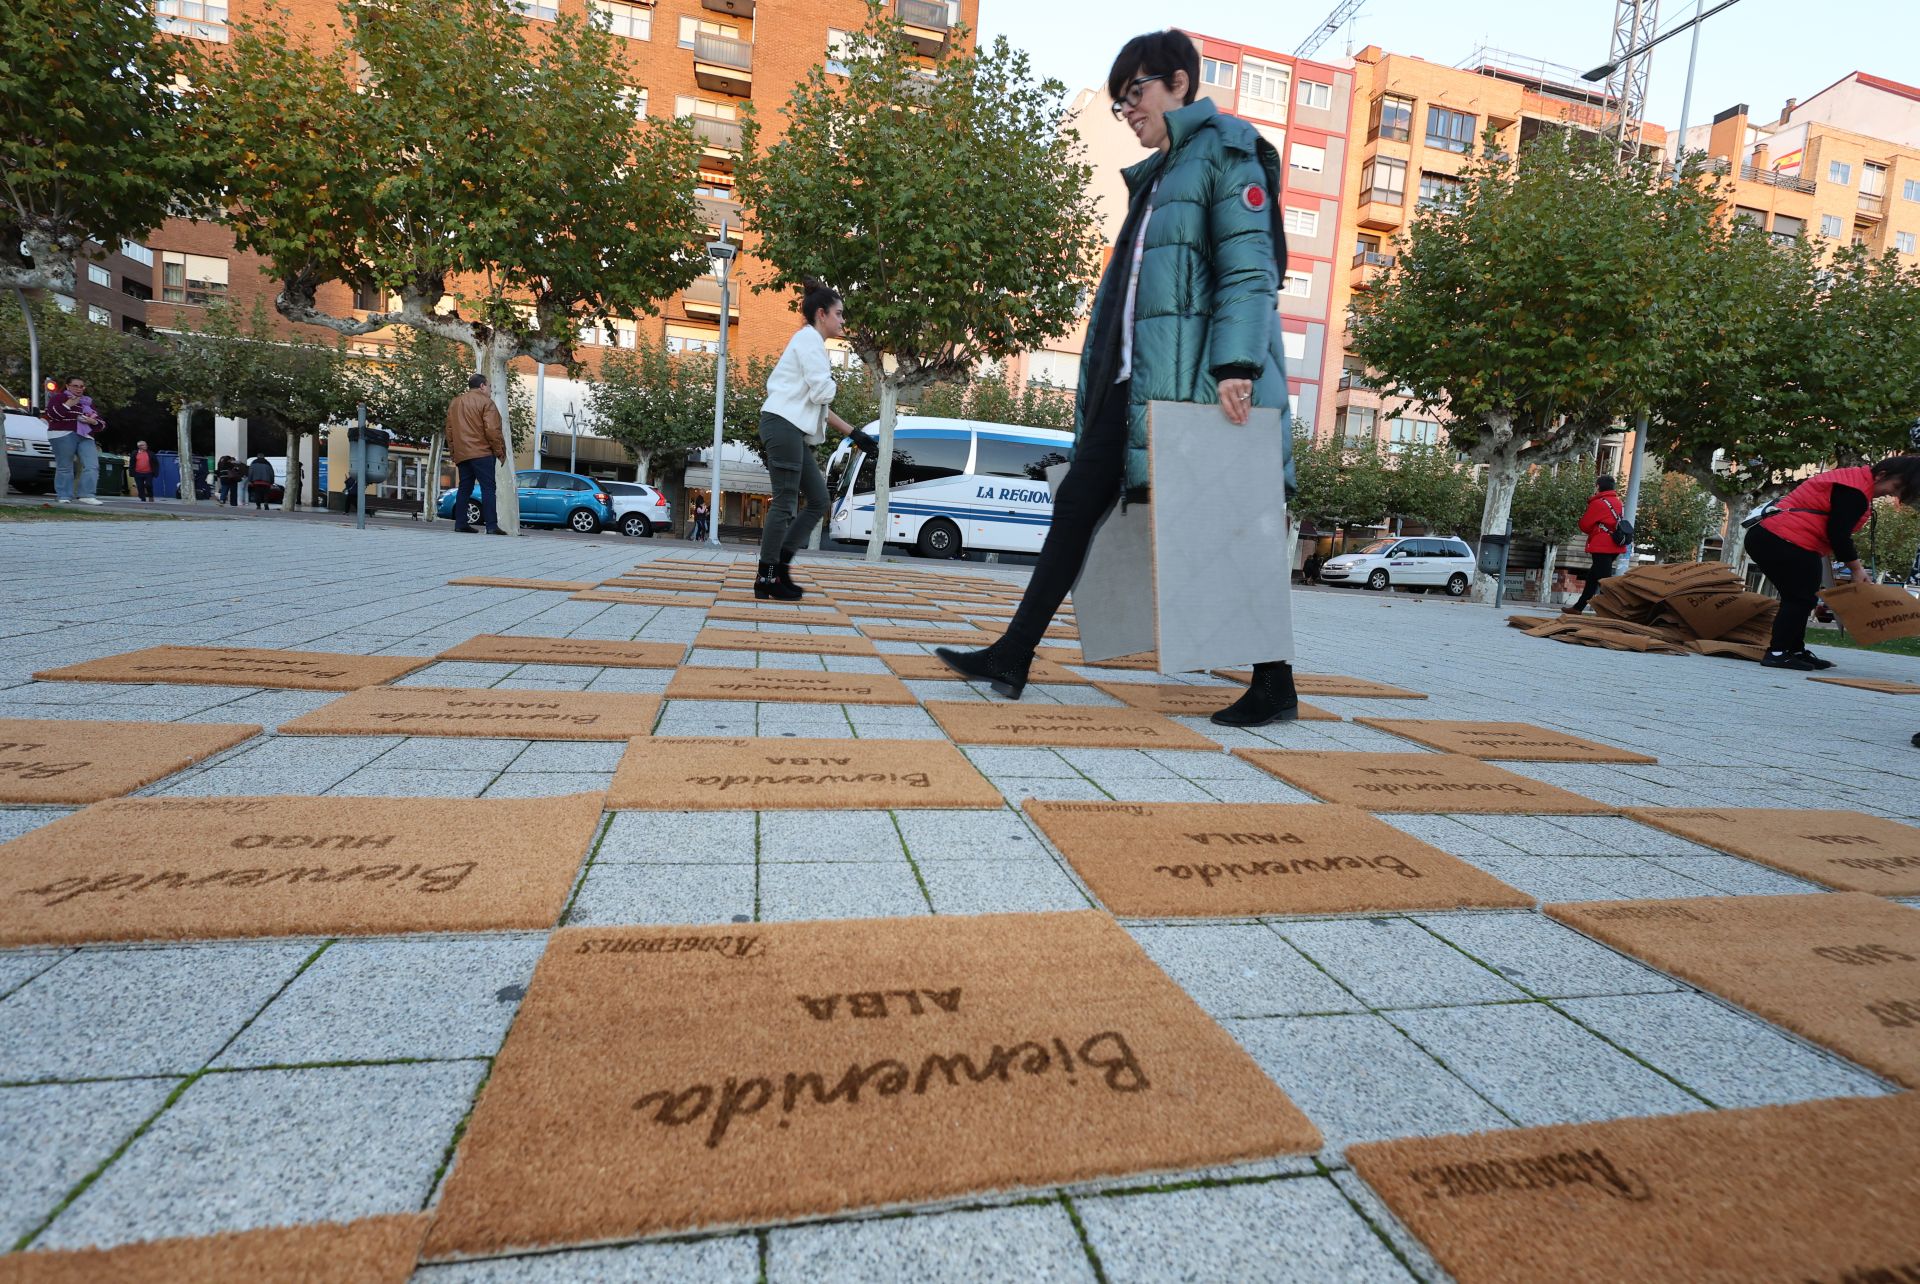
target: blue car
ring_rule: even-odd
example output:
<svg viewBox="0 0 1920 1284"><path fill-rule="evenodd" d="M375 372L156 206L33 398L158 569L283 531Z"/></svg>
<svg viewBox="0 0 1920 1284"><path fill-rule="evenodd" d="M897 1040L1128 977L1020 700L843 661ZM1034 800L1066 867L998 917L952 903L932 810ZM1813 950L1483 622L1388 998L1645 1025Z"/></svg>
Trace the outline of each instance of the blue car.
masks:
<svg viewBox="0 0 1920 1284"><path fill-rule="evenodd" d="M545 470L521 470L516 474L521 523L525 525L563 527L585 534L594 534L615 522L612 498L594 479L578 474ZM469 500L463 524L475 527L483 525L481 510L477 495ZM449 489L442 493L438 508L440 517L453 517L457 490Z"/></svg>

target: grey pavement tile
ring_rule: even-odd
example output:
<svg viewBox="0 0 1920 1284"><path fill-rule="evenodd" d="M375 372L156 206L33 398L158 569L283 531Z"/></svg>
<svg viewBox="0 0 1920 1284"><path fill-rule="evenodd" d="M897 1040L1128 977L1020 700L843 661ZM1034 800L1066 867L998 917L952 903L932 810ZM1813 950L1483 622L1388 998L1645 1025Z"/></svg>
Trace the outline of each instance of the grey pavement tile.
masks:
<svg viewBox="0 0 1920 1284"><path fill-rule="evenodd" d="M935 911L944 914L970 914L1083 910L1093 902L1060 866L1047 859L1011 861L945 861L928 863L920 869Z"/></svg>
<svg viewBox="0 0 1920 1284"><path fill-rule="evenodd" d="M598 772L550 773L546 772L506 773L498 776L481 796L492 798L543 798L582 793L603 793L610 787L613 772Z"/></svg>
<svg viewBox="0 0 1920 1284"><path fill-rule="evenodd" d="M1626 817L1592 816L1553 817L1551 823L1575 831L1591 840L1593 851L1643 856L1679 856L1711 854L1713 850Z"/></svg>
<svg viewBox="0 0 1920 1284"><path fill-rule="evenodd" d="M1153 960L1215 1018L1288 1015L1360 1011L1363 1004L1296 951L1280 934L1262 924L1211 924L1190 926L1131 926L1127 928Z"/></svg>
<svg viewBox="0 0 1920 1284"><path fill-rule="evenodd" d="M359 771L329 789L328 796L477 798L493 783L497 773L490 770L465 771L461 770L383 769L376 765Z"/></svg>
<svg viewBox="0 0 1920 1284"><path fill-rule="evenodd" d="M1546 998L1662 992L1680 988L1670 978L1538 913L1467 913L1424 915L1417 920L1441 937L1474 956L1532 994Z"/></svg>
<svg viewBox="0 0 1920 1284"><path fill-rule="evenodd" d="M1322 1131L1328 1153L1336 1154L1353 1143L1399 1137L1467 1132L1510 1126L1508 1118L1379 1015L1357 1014L1222 1022L1240 1043Z"/></svg>
<svg viewBox="0 0 1920 1284"><path fill-rule="evenodd" d="M1808 1045L1760 1020L1694 992L1571 999L1558 1005L1570 1015L1723 1107L1748 1107L1841 1096L1877 1096L1890 1090L1876 1076Z"/></svg>
<svg viewBox="0 0 1920 1284"><path fill-rule="evenodd" d="M87 950L73 954L0 1002L0 1080L64 1079L184 1074L199 1070L264 1006L316 949L312 941L275 942Z"/></svg>
<svg viewBox="0 0 1920 1284"><path fill-rule="evenodd" d="M626 746L624 742L579 742L554 741L531 743L506 769L511 773L598 773L615 771Z"/></svg>
<svg viewBox="0 0 1920 1284"><path fill-rule="evenodd" d="M759 851L762 862L872 862L897 860L904 854L899 835L890 812L863 810L830 811L809 810L801 811L767 811L760 814Z"/></svg>
<svg viewBox="0 0 1920 1284"><path fill-rule="evenodd" d="M924 703L956 701L979 701L991 699L983 690L969 683L936 680L904 679L903 683L914 697ZM918 653L918 648L911 644L894 644L878 643L883 651Z"/></svg>
<svg viewBox="0 0 1920 1284"><path fill-rule="evenodd" d="M1734 856L1709 854L1694 856L1649 857L1649 862L1706 886L1710 891L1734 895L1767 894L1808 894L1829 890L1822 885Z"/></svg>
<svg viewBox="0 0 1920 1284"><path fill-rule="evenodd" d="M1386 1281L1412 1278L1374 1231L1328 1178L1316 1176L1128 1196L1084 1198L1074 1201L1091 1245L1110 1281L1259 1279L1277 1284L1323 1284L1327 1281Z"/></svg>
<svg viewBox="0 0 1920 1284"><path fill-rule="evenodd" d="M559 1252L419 1268L411 1277L414 1284L581 1284L676 1284L680 1281L696 1280L712 1284L755 1284L759 1277L759 1244L753 1234L685 1242L655 1243Z"/></svg>
<svg viewBox="0 0 1920 1284"><path fill-rule="evenodd" d="M969 746L961 750L982 773L990 776L1041 777L1080 779L1080 773L1052 749L1036 748Z"/></svg>
<svg viewBox="0 0 1920 1284"><path fill-rule="evenodd" d="M989 774L989 779L1010 805L1019 806L1022 801L1029 798L1047 801L1097 801L1111 797L1093 783L1077 776L1069 778L1045 776L1041 777L1003 776Z"/></svg>
<svg viewBox="0 0 1920 1284"><path fill-rule="evenodd" d="M36 948L30 949L0 951L0 998L5 996L23 986L52 967L74 951L69 950Z"/></svg>
<svg viewBox="0 0 1920 1284"><path fill-rule="evenodd" d="M891 672L883 660L873 656L822 656L821 658L824 669L829 672L864 674L882 674Z"/></svg>
<svg viewBox="0 0 1920 1284"><path fill-rule="evenodd" d="M1588 1122L1634 1115L1668 1114L1705 1108L1702 1102L1541 1003L1396 1012L1392 1019L1452 1070L1516 1120L1527 1125Z"/></svg>
<svg viewBox="0 0 1920 1284"><path fill-rule="evenodd" d="M337 760L308 766L256 769L216 767L171 778L161 785L140 791L159 796L219 796L286 795L317 796L325 793L359 769L349 760Z"/></svg>
<svg viewBox="0 0 1920 1284"><path fill-rule="evenodd" d="M499 690L543 691L584 691L588 680L582 676L570 681L558 681L546 679L530 681L513 678L504 679L494 685L492 689Z"/></svg>
<svg viewBox="0 0 1920 1284"><path fill-rule="evenodd" d="M1218 801L1217 796L1199 784L1177 778L1095 777L1091 781L1109 796L1120 801L1155 803L1202 803Z"/></svg>
<svg viewBox="0 0 1920 1284"><path fill-rule="evenodd" d="M756 814L748 811L657 812L646 811L614 812L596 855L596 862L664 864L755 864L756 855Z"/></svg>
<svg viewBox="0 0 1920 1284"><path fill-rule="evenodd" d="M595 863L590 869L563 923L574 926L713 924L751 920L755 906L755 869L750 865L683 865Z"/></svg>
<svg viewBox="0 0 1920 1284"><path fill-rule="evenodd" d="M1625 861L1632 858L1601 858L1585 861L1574 858L1510 855L1464 856L1468 862L1543 903L1617 899L1633 895L1616 891L1585 876L1587 866L1609 861Z"/></svg>
<svg viewBox="0 0 1920 1284"><path fill-rule="evenodd" d="M1086 749L1062 748L1057 752L1060 758L1083 775L1103 781L1125 779L1175 779L1177 772L1148 752L1134 749Z"/></svg>
<svg viewBox="0 0 1920 1284"><path fill-rule="evenodd" d="M1191 750L1170 751L1147 751L1149 757L1183 778L1206 783L1233 781L1273 781L1274 777L1252 764L1227 752ZM1104 774L1096 770L1087 773L1096 776Z"/></svg>
<svg viewBox="0 0 1920 1284"><path fill-rule="evenodd" d="M1094 1280L1093 1270L1065 1208L1056 1203L836 1223L772 1231L768 1237L767 1284L782 1284L829 1280L851 1284L889 1284L893 1281L964 1284L990 1279L1057 1282Z"/></svg>
<svg viewBox="0 0 1920 1284"><path fill-rule="evenodd" d="M1428 1281L1445 1281L1449 1278L1422 1242L1403 1225L1366 1182L1350 1169L1339 1169L1330 1173L1330 1179L1373 1225L1376 1230L1387 1237L1418 1278Z"/></svg>
<svg viewBox="0 0 1920 1284"><path fill-rule="evenodd" d="M1465 1004L1520 999L1525 994L1495 972L1426 932L1420 925L1406 919L1380 918L1285 922L1276 929L1296 947L1371 1006L1384 1008Z"/></svg>
<svg viewBox="0 0 1920 1284"><path fill-rule="evenodd" d="M53 1222L38 1244L51 1249L114 1243L414 1211L423 1206L457 1122L465 1115L484 1072L484 1062L462 1062L253 1071L210 1075L195 1082L113 1166Z"/></svg>
<svg viewBox="0 0 1920 1284"><path fill-rule="evenodd" d="M516 739L489 739L435 736L410 738L375 761L372 765L377 770L403 769L426 770L468 770L495 773L505 769L533 742Z"/></svg>
<svg viewBox="0 0 1920 1284"><path fill-rule="evenodd" d="M59 807L0 807L0 844L9 841L73 813L77 808Z"/></svg>
<svg viewBox="0 0 1920 1284"><path fill-rule="evenodd" d="M1559 857L1550 859L1560 861L1570 866L1586 881L1604 887L1611 898L1651 899L1679 898L1718 895L1720 890L1650 858L1632 857Z"/></svg>
<svg viewBox="0 0 1920 1284"><path fill-rule="evenodd" d="M605 670L587 684L586 690L592 692L632 693L660 693L665 691L673 676L673 671L621 668Z"/></svg>
<svg viewBox="0 0 1920 1284"><path fill-rule="evenodd" d="M1501 815L1469 815L1460 817L1463 822L1524 854L1539 856L1586 856L1623 854L1606 842L1602 836L1577 830L1537 817Z"/></svg>
<svg viewBox="0 0 1920 1284"><path fill-rule="evenodd" d="M75 1185L101 1163L158 1109L179 1081L170 1077L86 1083L38 1085L0 1089L0 1169L7 1177L0 1185L0 1251L39 1225Z"/></svg>
<svg viewBox="0 0 1920 1284"><path fill-rule="evenodd" d="M490 1056L496 1053L546 943L545 934L336 942L260 1014L216 1063L228 1067L315 1062Z"/></svg>
<svg viewBox="0 0 1920 1284"><path fill-rule="evenodd" d="M893 814L909 853L920 866L949 860L1006 861L1049 858L1046 847L1027 824L1022 814L1012 810L928 810L901 810Z"/></svg>
<svg viewBox="0 0 1920 1284"><path fill-rule="evenodd" d="M1467 822L1467 818L1445 815L1382 815L1377 818L1399 830L1451 854L1465 858L1488 856L1518 856L1522 854L1519 850Z"/></svg>
<svg viewBox="0 0 1920 1284"><path fill-rule="evenodd" d="M911 867L904 857L892 861L867 863L765 864L760 871L760 918L764 921L887 917L926 914L929 906Z"/></svg>
<svg viewBox="0 0 1920 1284"><path fill-rule="evenodd" d="M356 769L374 761L400 745L404 737L314 736L276 736L256 738L237 747L220 761L220 768L237 770L328 769L344 764Z"/></svg>
<svg viewBox="0 0 1920 1284"><path fill-rule="evenodd" d="M1214 801L1233 803L1282 804L1300 804L1320 802L1318 798L1270 776L1263 780L1205 780L1197 782Z"/></svg>

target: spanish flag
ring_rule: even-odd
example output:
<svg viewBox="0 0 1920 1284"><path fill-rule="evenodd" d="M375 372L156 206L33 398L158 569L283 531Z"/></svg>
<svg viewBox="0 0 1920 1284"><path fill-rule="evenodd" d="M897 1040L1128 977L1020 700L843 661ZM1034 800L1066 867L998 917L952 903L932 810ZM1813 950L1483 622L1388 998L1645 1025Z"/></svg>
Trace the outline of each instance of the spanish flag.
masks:
<svg viewBox="0 0 1920 1284"><path fill-rule="evenodd" d="M1776 173L1785 174L1797 174L1801 168L1804 152L1804 148L1798 148L1781 156L1774 162L1773 169Z"/></svg>

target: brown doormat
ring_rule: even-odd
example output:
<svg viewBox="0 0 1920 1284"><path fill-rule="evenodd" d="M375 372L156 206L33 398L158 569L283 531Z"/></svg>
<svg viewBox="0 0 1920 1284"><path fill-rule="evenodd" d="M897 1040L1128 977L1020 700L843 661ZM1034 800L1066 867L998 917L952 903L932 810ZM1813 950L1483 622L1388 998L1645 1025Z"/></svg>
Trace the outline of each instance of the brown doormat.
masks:
<svg viewBox="0 0 1920 1284"><path fill-rule="evenodd" d="M869 639L857 636L779 633L763 633L754 631L705 628L696 636L695 648L765 651L790 653L846 656L853 655L870 656L878 653Z"/></svg>
<svg viewBox="0 0 1920 1284"><path fill-rule="evenodd" d="M412 1277L429 1218L423 1214L373 1217L344 1224L310 1224L125 1244L115 1248L17 1252L0 1256L0 1284L178 1284L182 1281L246 1281L250 1284L403 1284Z"/></svg>
<svg viewBox="0 0 1920 1284"><path fill-rule="evenodd" d="M1894 639L1920 635L1920 603L1902 587L1867 582L1843 584L1820 591L1822 600L1858 645L1870 646Z"/></svg>
<svg viewBox="0 0 1920 1284"><path fill-rule="evenodd" d="M32 674L38 680L240 686L302 690L349 691L390 682L432 662L432 657L396 657L231 647L156 646Z"/></svg>
<svg viewBox="0 0 1920 1284"><path fill-rule="evenodd" d="M863 635L875 641L908 642L969 648L983 647L993 641L993 636L963 623L957 626L920 627L868 625L861 628Z"/></svg>
<svg viewBox="0 0 1920 1284"><path fill-rule="evenodd" d="M895 674L904 679L947 681L960 680L960 676L936 656L924 654L887 654L881 658ZM1088 679L1056 663L1036 656L1029 669L1029 681L1036 684L1085 685Z"/></svg>
<svg viewBox="0 0 1920 1284"><path fill-rule="evenodd" d="M631 693L410 687L389 687L354 692L280 726L282 735L390 735L475 737L554 740L622 740L649 735L659 710L659 696Z"/></svg>
<svg viewBox="0 0 1920 1284"><path fill-rule="evenodd" d="M1288 783L1331 802L1384 813L1557 814L1611 814L1618 809L1463 755L1427 753L1322 752L1236 749L1235 754Z"/></svg>
<svg viewBox="0 0 1920 1284"><path fill-rule="evenodd" d="M0 803L83 804L123 795L260 734L259 725L129 722L0 718Z"/></svg>
<svg viewBox="0 0 1920 1284"><path fill-rule="evenodd" d="M585 638L559 638L479 635L441 653L439 659L447 661L471 661L522 664L546 664L652 668L675 668L684 660L687 649L685 644L604 640Z"/></svg>
<svg viewBox="0 0 1920 1284"><path fill-rule="evenodd" d="M600 582L595 588L607 591L631 591L677 593L710 598L714 595L714 589L694 581L669 578L645 578L619 577Z"/></svg>
<svg viewBox="0 0 1920 1284"><path fill-rule="evenodd" d="M714 599L712 595L674 594L652 592L594 589L570 595L569 600L652 607L674 607L692 609L706 609Z"/></svg>
<svg viewBox="0 0 1920 1284"><path fill-rule="evenodd" d="M968 808L1000 808L1006 804L996 788L950 743L932 740L711 738L651 737L630 742L608 792L610 808L646 810L726 810Z"/></svg>
<svg viewBox="0 0 1920 1284"><path fill-rule="evenodd" d="M1677 835L1837 889L1891 896L1920 895L1920 829L1868 814L1838 810L1699 808L1627 809L1626 816Z"/></svg>
<svg viewBox="0 0 1920 1284"><path fill-rule="evenodd" d="M1828 893L1548 905L1544 910L1551 916L1603 942L1779 1024L1910 1088L1920 1087L1920 912L1861 892Z"/></svg>
<svg viewBox="0 0 1920 1284"><path fill-rule="evenodd" d="M1324 804L1142 804L1118 802L1049 802L1029 798L1023 807L1099 898L1115 914L1130 917L1197 917L1479 908L1532 907L1534 899L1462 861L1353 808Z"/></svg>
<svg viewBox="0 0 1920 1284"><path fill-rule="evenodd" d="M846 599L836 599L836 603L850 616L864 618L896 618L945 624L964 629L970 626L966 618L929 605L907 604L877 604L851 603Z"/></svg>
<svg viewBox="0 0 1920 1284"><path fill-rule="evenodd" d="M837 611L804 611L774 607L717 603L708 610L707 617L710 621L722 621L801 625L813 625L852 628L853 620Z"/></svg>
<svg viewBox="0 0 1920 1284"><path fill-rule="evenodd" d="M1355 1168L1459 1284L1532 1284L1537 1281L1893 1281L1913 1279L1920 1252L1920 1098L1911 1093L1879 1098L1859 1098L1361 1144L1345 1152Z"/></svg>
<svg viewBox="0 0 1920 1284"><path fill-rule="evenodd" d="M1316 1150L1320 1134L1257 1064L1105 914L1081 913L925 917L699 928L569 928L554 934L474 1113L424 1248L430 1259L770 1223L1143 1172L1178 1171Z"/></svg>
<svg viewBox="0 0 1920 1284"><path fill-rule="evenodd" d="M593 588L595 583L586 581L557 581L508 577L470 576L450 580L446 583L455 586L471 586L494 587L571 593Z"/></svg>
<svg viewBox="0 0 1920 1284"><path fill-rule="evenodd" d="M1825 683L1889 694L1920 694L1920 685L1893 680L1818 676L1809 676L1810 681Z"/></svg>
<svg viewBox="0 0 1920 1284"><path fill-rule="evenodd" d="M1338 675L1295 673L1296 690L1299 694L1338 698L1427 699L1426 694L1365 679ZM1250 682L1250 672L1237 670L1212 670L1212 675L1244 684Z"/></svg>
<svg viewBox="0 0 1920 1284"><path fill-rule="evenodd" d="M1117 683L1094 683L1096 688L1120 700L1131 707L1158 713L1181 716L1206 716L1222 710L1239 698L1242 693L1232 688L1187 684ZM1341 721L1340 715L1303 702L1298 707L1298 719L1308 721Z"/></svg>
<svg viewBox="0 0 1920 1284"><path fill-rule="evenodd" d="M917 703L912 693L892 675L837 673L773 669L729 669L696 666L679 669L666 690L668 700L743 700L769 702L904 705Z"/></svg>
<svg viewBox="0 0 1920 1284"><path fill-rule="evenodd" d="M541 929L554 925L600 819L601 794L541 799L186 797L118 799L101 802L12 840L0 850L0 946L144 940Z"/></svg>
<svg viewBox="0 0 1920 1284"><path fill-rule="evenodd" d="M1028 745L1217 750L1217 743L1163 715L1135 709L1068 705L1016 705L997 701L933 702L923 706L956 743L987 745Z"/></svg>
<svg viewBox="0 0 1920 1284"><path fill-rule="evenodd" d="M1104 668L1134 671L1158 671L1157 653L1149 652L1112 658L1095 662L1086 660L1078 647L1050 647L1044 646L1038 649L1037 654L1060 663L1086 667Z"/></svg>
<svg viewBox="0 0 1920 1284"><path fill-rule="evenodd" d="M1408 720L1362 717L1354 721L1439 750L1483 759L1568 762L1655 763L1657 758L1526 723L1431 720Z"/></svg>

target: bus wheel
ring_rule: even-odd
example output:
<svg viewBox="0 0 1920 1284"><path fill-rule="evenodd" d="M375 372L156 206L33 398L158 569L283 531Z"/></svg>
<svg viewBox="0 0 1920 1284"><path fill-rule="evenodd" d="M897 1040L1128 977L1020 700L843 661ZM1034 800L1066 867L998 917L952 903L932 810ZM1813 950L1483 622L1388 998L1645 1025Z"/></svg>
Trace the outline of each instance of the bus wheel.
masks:
<svg viewBox="0 0 1920 1284"><path fill-rule="evenodd" d="M919 554L928 558L947 559L956 558L961 555L962 543L959 529L950 521L941 517L923 524L917 542Z"/></svg>

